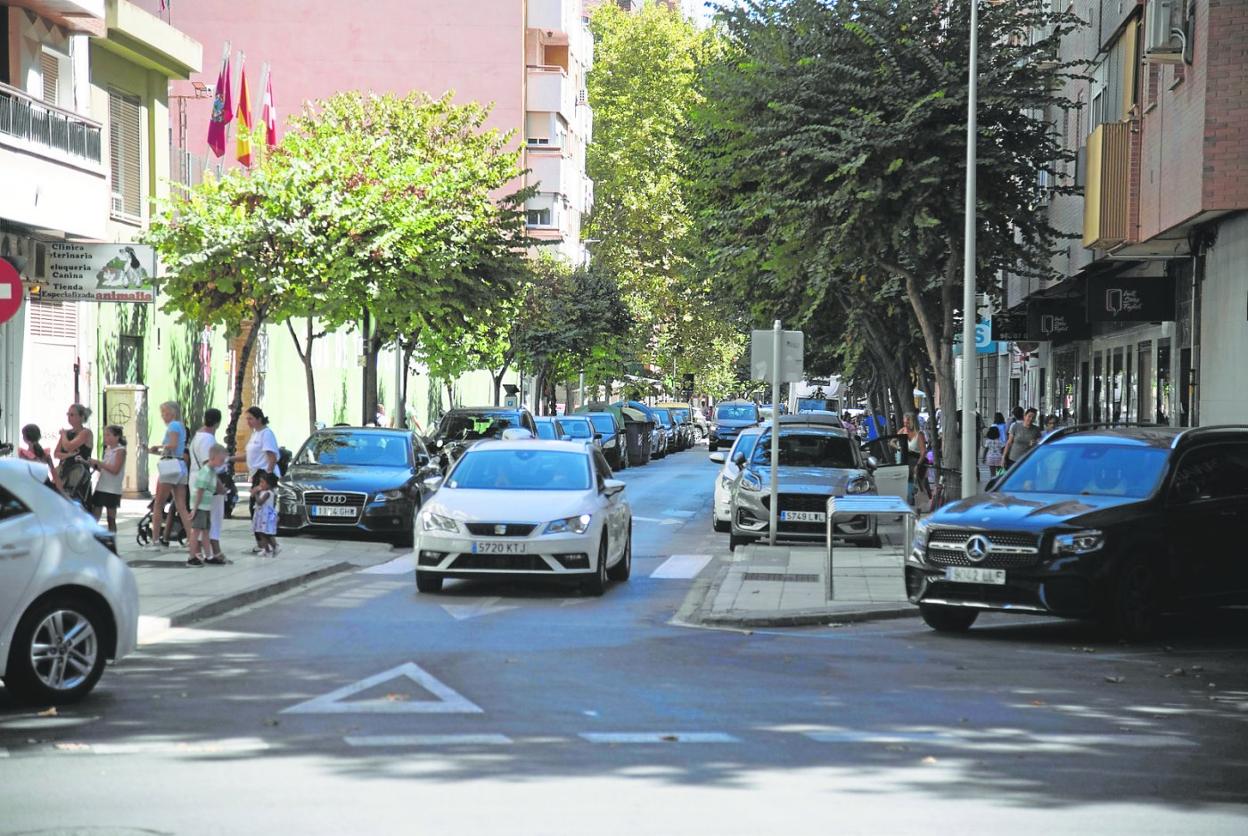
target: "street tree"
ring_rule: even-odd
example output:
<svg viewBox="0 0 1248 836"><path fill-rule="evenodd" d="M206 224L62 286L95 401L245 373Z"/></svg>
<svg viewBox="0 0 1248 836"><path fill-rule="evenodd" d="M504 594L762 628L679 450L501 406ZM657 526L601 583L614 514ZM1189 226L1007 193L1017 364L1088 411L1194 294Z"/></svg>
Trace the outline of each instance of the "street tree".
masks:
<svg viewBox="0 0 1248 836"><path fill-rule="evenodd" d="M961 285L969 3L965 0L754 0L719 13L728 46L706 71L702 171L720 204L706 213L721 269L754 263L767 270L760 282L778 293L799 291L810 274L805 264L816 260L831 281L826 292L840 293L854 276L867 276L877 296L900 295L909 310L933 376L938 405L950 416L956 409L952 348ZM1003 271L1032 276L1046 276L1058 232L1049 225L1042 207L1039 172L1052 172L1067 159L1048 120L1053 112L1077 106L1056 92L1074 69L1054 62L1059 40L1080 23L1073 15L1052 12L1048 0L1009 0L983 7L980 18L978 247L976 270L983 292L998 292L992 277ZM944 462L957 467L959 446L950 433L943 440Z"/></svg>

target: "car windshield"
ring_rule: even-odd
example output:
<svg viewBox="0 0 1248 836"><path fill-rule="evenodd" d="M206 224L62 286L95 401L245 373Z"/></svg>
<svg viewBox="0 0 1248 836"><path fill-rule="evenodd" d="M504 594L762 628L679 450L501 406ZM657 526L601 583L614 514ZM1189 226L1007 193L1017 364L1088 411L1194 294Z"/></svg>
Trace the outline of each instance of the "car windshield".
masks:
<svg viewBox="0 0 1248 836"><path fill-rule="evenodd" d="M596 431L605 435L614 435L616 431L613 417L610 415L603 414L599 415L590 415L589 419L592 423Z"/></svg>
<svg viewBox="0 0 1248 836"><path fill-rule="evenodd" d="M1007 475L997 490L1018 493L1052 493L1074 495L1096 495L1144 498L1154 491L1164 472L1168 451L1160 448L1119 444L1063 442L1038 447Z"/></svg>
<svg viewBox="0 0 1248 836"><path fill-rule="evenodd" d="M537 437L541 439L554 440L558 438L557 432L553 422L547 421L536 421Z"/></svg>
<svg viewBox="0 0 1248 836"><path fill-rule="evenodd" d="M655 413L659 421L665 428L672 428L672 419L670 414L665 410L655 410Z"/></svg>
<svg viewBox="0 0 1248 836"><path fill-rule="evenodd" d="M690 419L690 409L675 408L671 408L670 411L675 420L680 423L688 423Z"/></svg>
<svg viewBox="0 0 1248 836"><path fill-rule="evenodd" d="M582 491L590 489L591 479L588 457L583 453L546 450L470 450L460 460L448 478L447 486L454 489Z"/></svg>
<svg viewBox="0 0 1248 836"><path fill-rule="evenodd" d="M510 413L451 413L444 417L438 428L438 435L447 441L476 440L491 438L500 438L504 430L519 426L517 415Z"/></svg>
<svg viewBox="0 0 1248 836"><path fill-rule="evenodd" d="M295 460L297 464L406 467L408 463L408 448L406 439L402 436L378 433L327 432L313 435L304 445Z"/></svg>
<svg viewBox="0 0 1248 836"><path fill-rule="evenodd" d="M566 436L576 439L587 439L592 438L593 432L590 424L587 419L581 419L566 418L558 420L558 423Z"/></svg>
<svg viewBox="0 0 1248 836"><path fill-rule="evenodd" d="M730 404L718 406L716 413L717 420L748 421L758 421L758 412L756 407L752 404Z"/></svg>
<svg viewBox="0 0 1248 836"><path fill-rule="evenodd" d="M854 456L852 446L848 438L828 433L799 433L782 431L779 440L781 467L843 468L857 468L858 464ZM753 450L752 464L767 467L770 463L770 434L760 435Z"/></svg>

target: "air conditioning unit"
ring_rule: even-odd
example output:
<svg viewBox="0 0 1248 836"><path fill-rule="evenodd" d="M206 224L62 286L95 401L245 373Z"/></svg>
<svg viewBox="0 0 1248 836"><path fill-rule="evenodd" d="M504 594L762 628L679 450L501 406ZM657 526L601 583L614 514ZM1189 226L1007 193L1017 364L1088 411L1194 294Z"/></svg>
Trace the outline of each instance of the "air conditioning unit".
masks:
<svg viewBox="0 0 1248 836"><path fill-rule="evenodd" d="M1180 63L1184 61L1187 43L1186 18L1185 8L1188 0L1147 0L1144 34L1144 60L1163 63Z"/></svg>
<svg viewBox="0 0 1248 836"><path fill-rule="evenodd" d="M1081 190L1085 188L1087 176L1087 147L1086 143L1079 147L1076 153L1075 180L1074 184L1076 188Z"/></svg>

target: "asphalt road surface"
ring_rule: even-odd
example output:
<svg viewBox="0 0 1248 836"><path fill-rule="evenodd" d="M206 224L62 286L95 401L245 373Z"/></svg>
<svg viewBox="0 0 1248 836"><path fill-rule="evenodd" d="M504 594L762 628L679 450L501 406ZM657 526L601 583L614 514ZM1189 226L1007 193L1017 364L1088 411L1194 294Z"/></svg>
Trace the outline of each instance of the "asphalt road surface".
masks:
<svg viewBox="0 0 1248 836"><path fill-rule="evenodd" d="M0 833L815 834L871 832L1248 833L1248 611L1230 610L1176 622L1164 641L1136 647L1109 642L1090 625L1029 618L985 617L967 637L937 636L915 619L825 628L718 632L671 623L708 554L726 549L726 537L710 533L711 467L702 449L623 473L636 516L633 578L596 599L537 583L450 582L440 595L419 595L403 562L333 579L168 636L109 670L94 696L51 717L12 705L0 689Z"/></svg>

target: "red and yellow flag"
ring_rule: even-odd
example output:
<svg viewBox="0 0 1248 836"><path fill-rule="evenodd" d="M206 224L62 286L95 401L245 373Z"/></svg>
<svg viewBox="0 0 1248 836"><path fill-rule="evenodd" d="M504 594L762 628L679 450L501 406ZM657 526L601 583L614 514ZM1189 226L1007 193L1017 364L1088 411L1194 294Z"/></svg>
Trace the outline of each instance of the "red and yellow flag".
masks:
<svg viewBox="0 0 1248 836"><path fill-rule="evenodd" d="M237 117L238 125L236 134L237 152L237 159L245 166L251 167L251 135L253 123L249 93L245 75L245 57L240 60L240 80Z"/></svg>

